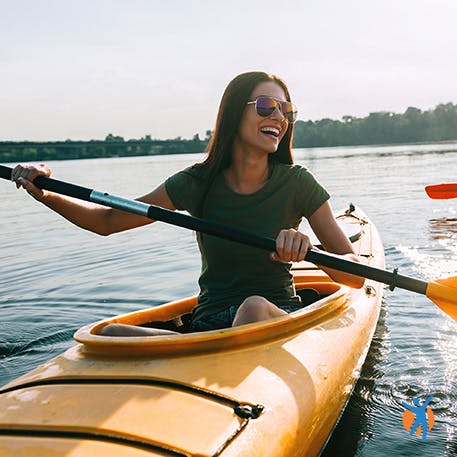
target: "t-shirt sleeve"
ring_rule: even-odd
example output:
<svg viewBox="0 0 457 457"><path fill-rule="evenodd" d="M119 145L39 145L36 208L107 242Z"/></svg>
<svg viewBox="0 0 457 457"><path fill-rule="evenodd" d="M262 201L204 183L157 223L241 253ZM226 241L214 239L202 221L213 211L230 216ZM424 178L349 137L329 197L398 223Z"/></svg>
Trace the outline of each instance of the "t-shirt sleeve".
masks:
<svg viewBox="0 0 457 457"><path fill-rule="evenodd" d="M295 199L297 211L304 217L308 218L325 202L331 197L326 190L316 179L310 171L303 167L299 166L297 169L297 182Z"/></svg>
<svg viewBox="0 0 457 457"><path fill-rule="evenodd" d="M165 186L167 193L176 209L181 210L185 210L193 215L196 213L202 193L202 180L198 177L198 173L191 166L167 178L165 182Z"/></svg>

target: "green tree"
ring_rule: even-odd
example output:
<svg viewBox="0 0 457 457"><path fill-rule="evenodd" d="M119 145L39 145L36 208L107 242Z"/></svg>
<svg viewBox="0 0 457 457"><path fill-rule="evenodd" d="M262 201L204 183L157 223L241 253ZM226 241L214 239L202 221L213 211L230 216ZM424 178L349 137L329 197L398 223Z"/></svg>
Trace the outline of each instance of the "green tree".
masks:
<svg viewBox="0 0 457 457"><path fill-rule="evenodd" d="M124 142L124 138L120 136L116 136L110 133L106 136L105 141L108 142Z"/></svg>

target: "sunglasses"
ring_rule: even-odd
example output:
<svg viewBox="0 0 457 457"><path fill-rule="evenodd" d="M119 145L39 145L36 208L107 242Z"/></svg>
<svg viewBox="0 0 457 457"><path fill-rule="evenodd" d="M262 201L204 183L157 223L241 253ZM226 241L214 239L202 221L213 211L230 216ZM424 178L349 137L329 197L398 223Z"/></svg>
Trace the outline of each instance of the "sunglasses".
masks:
<svg viewBox="0 0 457 457"><path fill-rule="evenodd" d="M292 103L288 101L281 101L269 96L259 96L253 101L246 102L249 104L255 104L255 108L258 115L262 117L268 117L272 115L277 107L286 120L291 123L295 122L297 115L298 111L296 106Z"/></svg>

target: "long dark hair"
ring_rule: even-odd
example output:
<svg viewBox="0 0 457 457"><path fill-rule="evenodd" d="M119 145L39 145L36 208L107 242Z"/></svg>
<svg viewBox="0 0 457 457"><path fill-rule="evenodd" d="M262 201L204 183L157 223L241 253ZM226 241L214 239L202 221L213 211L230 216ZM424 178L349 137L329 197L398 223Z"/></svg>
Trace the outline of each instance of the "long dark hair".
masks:
<svg viewBox="0 0 457 457"><path fill-rule="evenodd" d="M287 100L291 102L289 91L284 81L277 76L263 72L254 71L238 75L230 82L225 90L220 103L215 128L210 139L207 149L208 155L204 161L196 165L203 173L206 183L205 189L199 205L199 214L202 215L204 202L207 194L216 176L230 166L232 158L232 147L239 128L242 116L252 93L259 83L273 81L283 89ZM287 130L280 143L276 152L269 155L269 161L289 164L293 164L292 147L293 124L289 123Z"/></svg>

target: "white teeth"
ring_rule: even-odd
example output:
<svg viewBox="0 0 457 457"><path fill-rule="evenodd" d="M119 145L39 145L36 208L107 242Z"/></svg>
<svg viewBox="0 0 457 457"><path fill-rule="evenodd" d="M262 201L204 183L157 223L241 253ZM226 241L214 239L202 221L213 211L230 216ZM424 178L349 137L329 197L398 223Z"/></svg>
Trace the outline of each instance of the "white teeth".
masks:
<svg viewBox="0 0 457 457"><path fill-rule="evenodd" d="M261 131L262 133L271 134L277 137L278 137L280 132L279 129L272 127L265 127L261 129Z"/></svg>

